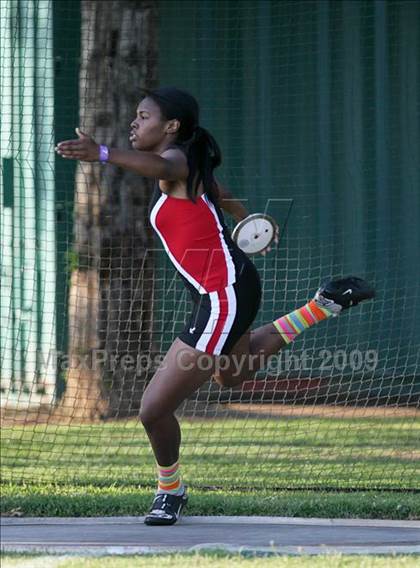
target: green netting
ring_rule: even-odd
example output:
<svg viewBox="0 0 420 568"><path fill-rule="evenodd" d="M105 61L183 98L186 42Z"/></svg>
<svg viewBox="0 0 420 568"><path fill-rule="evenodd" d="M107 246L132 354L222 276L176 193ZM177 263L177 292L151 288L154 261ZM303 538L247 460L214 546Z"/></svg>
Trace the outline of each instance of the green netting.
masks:
<svg viewBox="0 0 420 568"><path fill-rule="evenodd" d="M267 256L254 258L263 283L263 305L253 327L262 325L306 302L324 278L355 273L376 284L377 299L309 331L277 356L274 367L262 370L236 389L222 389L210 380L178 410L184 437L181 459L188 485L207 487L283 488L287 487L415 489L419 487L418 461L420 377L419 281L420 210L418 157L420 152L419 68L420 52L419 3L407 1L268 1L229 0L96 1L2 0L1 27L1 322L2 464L4 481L150 485L154 483L153 457L138 416L142 393L157 363L182 328L190 307L188 296L152 233L146 214L152 185L142 178L110 166L71 163L53 156L56 141L71 137L78 124L103 143L128 149L128 132L142 87L168 83L192 91L201 103L202 122L215 136L223 150L222 180L251 212L267 212L283 224L293 203L280 245Z"/></svg>

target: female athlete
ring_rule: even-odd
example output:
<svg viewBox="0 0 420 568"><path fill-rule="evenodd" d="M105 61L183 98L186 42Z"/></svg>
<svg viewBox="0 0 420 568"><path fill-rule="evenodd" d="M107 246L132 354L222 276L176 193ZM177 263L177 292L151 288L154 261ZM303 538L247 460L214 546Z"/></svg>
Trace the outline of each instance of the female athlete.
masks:
<svg viewBox="0 0 420 568"><path fill-rule="evenodd" d="M304 330L374 295L373 289L363 280L353 277L330 281L321 286L313 299L303 307L251 331L250 327L257 314L261 299L261 282L254 264L232 239L224 221L222 208L238 221L249 215L245 207L216 181L213 170L221 163L220 149L211 134L200 125L198 103L190 94L173 87L163 87L147 92L139 104L136 117L131 124L131 151L99 145L89 136L77 129L78 139L58 143L56 150L63 158L106 162L156 180L149 211L150 221L184 284L190 292L194 307L186 327L174 341L144 393L140 417L147 433L157 462L158 488L149 513L145 518L146 525L175 524L188 499L178 465L181 436L179 424L174 414L179 405L212 376L220 385L230 387L240 383L264 365L265 358L276 353L291 342Z"/></svg>

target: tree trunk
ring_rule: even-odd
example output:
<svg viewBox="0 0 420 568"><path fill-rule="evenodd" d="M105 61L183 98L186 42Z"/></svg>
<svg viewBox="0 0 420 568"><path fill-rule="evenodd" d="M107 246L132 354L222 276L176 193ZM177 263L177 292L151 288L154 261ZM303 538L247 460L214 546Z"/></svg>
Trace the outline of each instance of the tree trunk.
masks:
<svg viewBox="0 0 420 568"><path fill-rule="evenodd" d="M113 166L94 163L79 163L76 174L74 251L78 260L77 267L72 273L69 307L69 364L65 393L56 412L71 418L92 420L109 416L125 416L138 412L142 393L148 377L135 371L139 355L148 355L156 351L152 343L153 277L152 234L148 223L147 212L151 189L150 181ZM152 0L82 0L82 33L80 81L80 129L94 137L97 142L121 148L129 148L128 136L130 123L134 117L142 87L153 87L156 83L156 3ZM125 366L119 362L124 355ZM135 364L126 364L133 359Z"/></svg>

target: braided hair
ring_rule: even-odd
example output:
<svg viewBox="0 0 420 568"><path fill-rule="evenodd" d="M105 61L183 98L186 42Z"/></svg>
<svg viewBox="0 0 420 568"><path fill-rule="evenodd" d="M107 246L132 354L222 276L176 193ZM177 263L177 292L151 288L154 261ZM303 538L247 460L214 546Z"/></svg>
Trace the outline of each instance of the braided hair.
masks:
<svg viewBox="0 0 420 568"><path fill-rule="evenodd" d="M178 119L181 124L176 138L175 145L181 147L185 153L187 158L189 173L187 180L187 195L194 203L197 196L199 185L203 183L204 191L212 202L216 204L218 197L218 189L213 174L214 169L220 165L222 160L220 149L216 141L209 131L199 125L199 106L197 100L190 94L174 87L162 87L152 90L143 90L146 96L150 98L159 106L162 116L166 120Z"/></svg>

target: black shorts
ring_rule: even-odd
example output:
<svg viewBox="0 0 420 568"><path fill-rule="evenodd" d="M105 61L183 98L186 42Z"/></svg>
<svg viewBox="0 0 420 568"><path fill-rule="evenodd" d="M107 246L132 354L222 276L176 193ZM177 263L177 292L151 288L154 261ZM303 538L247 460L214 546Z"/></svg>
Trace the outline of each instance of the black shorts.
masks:
<svg viewBox="0 0 420 568"><path fill-rule="evenodd" d="M235 344L251 325L257 314L261 301L261 282L257 270L250 260L243 265L240 275L235 283L221 290L202 295L197 292L192 293L194 308L186 326L179 337L185 343L203 352L216 355L228 354Z"/></svg>

